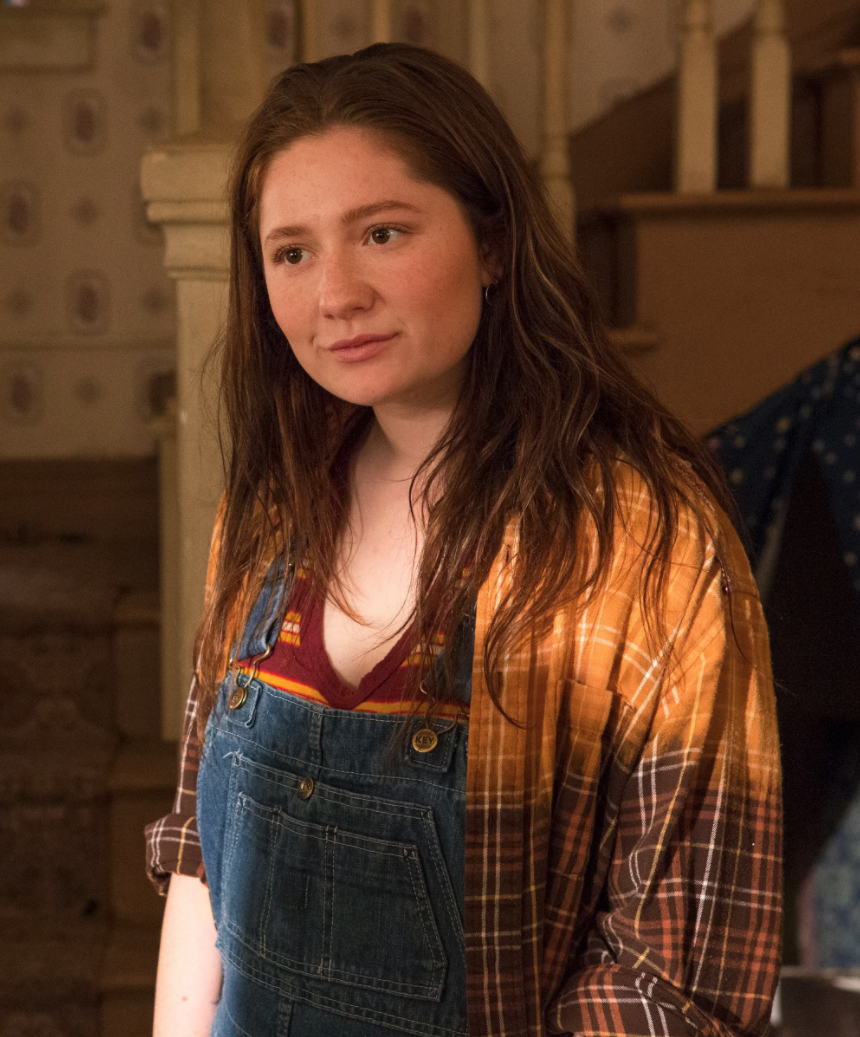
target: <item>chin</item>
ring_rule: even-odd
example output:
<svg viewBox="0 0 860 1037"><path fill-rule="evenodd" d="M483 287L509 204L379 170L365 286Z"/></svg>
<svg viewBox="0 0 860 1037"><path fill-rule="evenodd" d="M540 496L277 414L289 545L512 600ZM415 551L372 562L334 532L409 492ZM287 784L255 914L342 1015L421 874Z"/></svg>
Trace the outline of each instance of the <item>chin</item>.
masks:
<svg viewBox="0 0 860 1037"><path fill-rule="evenodd" d="M375 407L397 399L400 395L398 391L382 389L377 386L371 387L367 386L341 385L334 386L324 386L333 395L345 402L356 406L369 407Z"/></svg>
<svg viewBox="0 0 860 1037"><path fill-rule="evenodd" d="M339 394L335 394L341 400L346 403L359 407L375 408L391 401L388 396L379 396L372 394L359 394L355 393L345 394Z"/></svg>

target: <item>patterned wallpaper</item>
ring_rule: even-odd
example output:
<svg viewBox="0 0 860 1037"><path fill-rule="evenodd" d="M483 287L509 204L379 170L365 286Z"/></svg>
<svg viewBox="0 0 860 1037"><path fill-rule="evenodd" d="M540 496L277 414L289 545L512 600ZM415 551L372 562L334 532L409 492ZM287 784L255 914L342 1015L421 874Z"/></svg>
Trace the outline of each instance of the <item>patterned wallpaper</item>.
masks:
<svg viewBox="0 0 860 1037"><path fill-rule="evenodd" d="M162 269L162 232L146 222L139 189L140 159L148 146L168 136L171 128L171 5L169 0L107 0L96 22L95 60L89 68L72 70L0 65L0 457L141 456L155 450L148 419L161 408L170 387L175 322L173 286ZM571 0L570 102L571 129L587 123L627 96L665 75L673 66L679 0ZM491 90L532 157L540 149L541 25L539 0L493 0L491 7ZM394 38L432 47L459 61L467 62L467 0L394 0ZM352 50L370 42L370 0L319 0L322 55ZM296 59L297 23L294 0L269 0L266 26L270 71L273 75ZM753 0L716 0L717 29L723 32L751 12Z"/></svg>
<svg viewBox="0 0 860 1037"><path fill-rule="evenodd" d="M170 4L156 0L110 0L96 21L96 59L90 68L72 71L38 67L38 40L34 44L33 67L0 70L0 452L3 456L142 455L153 451L153 439L147 423L173 363L174 289L163 270L161 231L146 222L138 185L141 156L148 145L170 133Z"/></svg>

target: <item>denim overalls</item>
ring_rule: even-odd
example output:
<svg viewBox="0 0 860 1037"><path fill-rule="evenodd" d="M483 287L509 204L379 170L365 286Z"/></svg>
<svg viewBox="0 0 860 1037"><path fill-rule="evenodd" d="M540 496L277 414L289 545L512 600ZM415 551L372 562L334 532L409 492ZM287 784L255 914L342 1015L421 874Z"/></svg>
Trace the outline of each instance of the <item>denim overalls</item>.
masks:
<svg viewBox="0 0 860 1037"><path fill-rule="evenodd" d="M412 747L412 728L424 727L424 720L410 719L409 737L391 745L404 717L338 710L294 697L244 673L234 682L228 674L208 723L198 781L198 824L223 966L223 988L210 1037L371 1037L387 1030L430 1037L466 1035L463 911L464 832L467 731L465 725L431 722L439 734L437 747L423 754ZM281 598L264 591L252 612L236 658L263 654L278 636ZM475 625L463 623L456 636L459 696L469 698Z"/></svg>

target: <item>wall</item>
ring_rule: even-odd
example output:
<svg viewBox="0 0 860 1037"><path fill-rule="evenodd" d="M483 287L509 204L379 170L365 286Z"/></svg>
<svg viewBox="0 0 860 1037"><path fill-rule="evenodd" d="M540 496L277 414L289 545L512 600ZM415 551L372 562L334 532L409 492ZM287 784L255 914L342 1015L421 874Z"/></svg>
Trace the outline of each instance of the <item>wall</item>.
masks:
<svg viewBox="0 0 860 1037"><path fill-rule="evenodd" d="M164 374L172 368L173 288L163 270L161 233L145 221L138 185L140 161L146 147L170 132L170 11L167 3L109 0L102 15L87 18L93 42L88 62L70 68L75 19L57 17L48 25L27 13L0 7L0 36L7 37L0 49L0 453L7 458L89 456L139 456L153 452L153 439L146 422L166 390Z"/></svg>
<svg viewBox="0 0 860 1037"><path fill-rule="evenodd" d="M149 422L171 390L175 293L162 268L161 232L145 221L138 187L140 159L146 148L171 132L171 4L165 0L109 0L86 19L93 44L85 61L69 59L81 25L56 19L48 30L29 15L0 5L0 272L0 456L9 458L142 456L154 452ZM592 120L622 98L658 79L673 65L677 0L572 0L570 119L572 129ZM539 0L496 0L491 6L491 90L534 159L539 151L541 17ZM459 61L468 61L466 0L395 0L393 14L394 37L438 49ZM319 0L320 50L323 55L356 49L370 40L370 0ZM274 74L295 58L299 24L291 0L270 0L267 18L269 73ZM722 32L748 14L754 0L716 0L716 22Z"/></svg>

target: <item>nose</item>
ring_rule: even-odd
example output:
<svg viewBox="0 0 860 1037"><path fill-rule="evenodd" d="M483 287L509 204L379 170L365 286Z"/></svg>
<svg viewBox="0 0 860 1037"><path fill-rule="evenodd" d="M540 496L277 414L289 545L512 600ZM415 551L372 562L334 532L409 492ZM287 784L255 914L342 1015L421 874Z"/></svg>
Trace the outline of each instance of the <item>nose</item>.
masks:
<svg viewBox="0 0 860 1037"><path fill-rule="evenodd" d="M374 290L362 272L360 265L350 253L338 251L330 254L324 260L322 274L319 284L319 302L321 315L329 318L344 319L350 317L353 313L368 310L373 304Z"/></svg>

